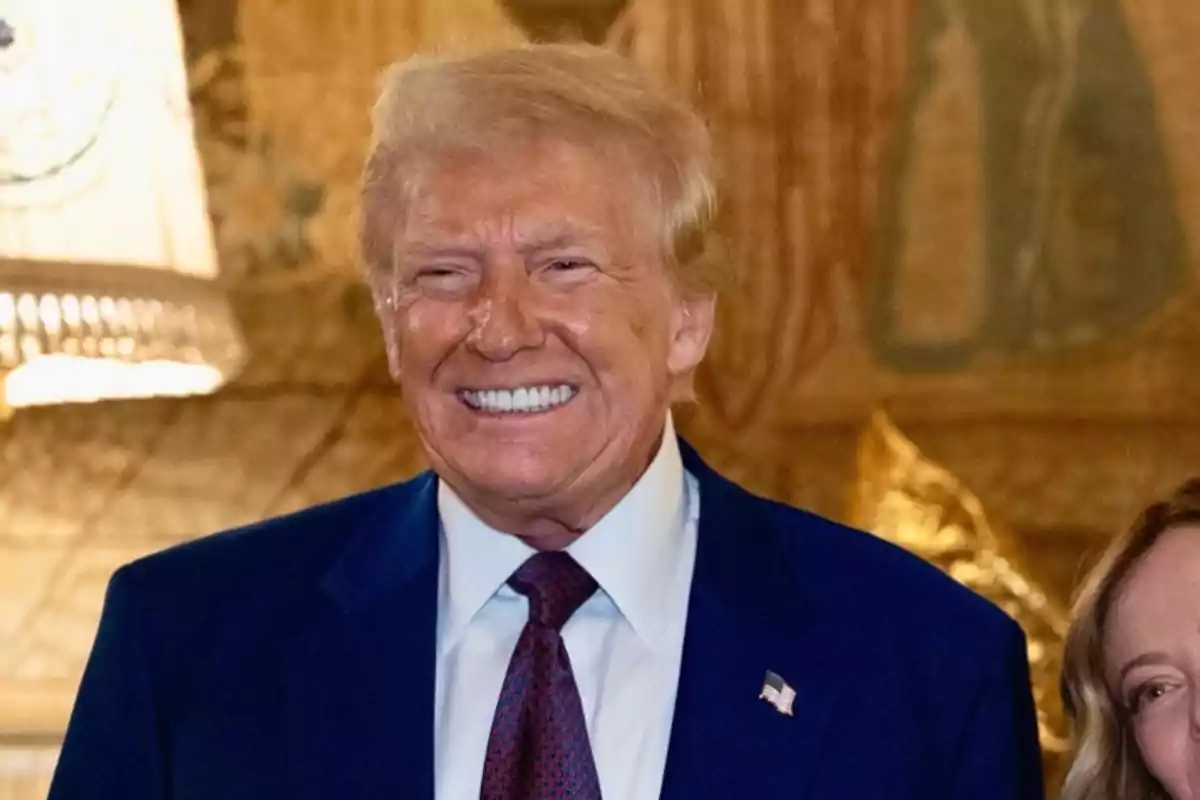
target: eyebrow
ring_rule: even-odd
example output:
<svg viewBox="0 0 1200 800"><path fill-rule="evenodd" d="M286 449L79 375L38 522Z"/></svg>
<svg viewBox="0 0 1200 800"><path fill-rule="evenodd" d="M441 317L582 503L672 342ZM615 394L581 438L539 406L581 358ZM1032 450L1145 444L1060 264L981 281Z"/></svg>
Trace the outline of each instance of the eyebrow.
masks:
<svg viewBox="0 0 1200 800"><path fill-rule="evenodd" d="M448 257L477 258L482 252L481 248L453 244L439 245L423 242L409 242L397 248L397 253L410 257Z"/></svg>
<svg viewBox="0 0 1200 800"><path fill-rule="evenodd" d="M1166 653L1159 651L1151 651L1142 654L1128 661L1121 669L1118 676L1119 682L1123 682L1128 673L1139 666L1168 663L1170 659Z"/></svg>
<svg viewBox="0 0 1200 800"><path fill-rule="evenodd" d="M412 240L401 244L396 251L407 255L448 257L477 258L487 250L483 247L463 244L452 241L441 243L417 240ZM545 237L532 237L518 245L517 249L522 255L574 246L579 247L602 248L602 244L596 237L585 232L565 232Z"/></svg>
<svg viewBox="0 0 1200 800"><path fill-rule="evenodd" d="M532 237L529 241L522 243L518 248L522 254L528 254L534 252L557 249L574 246L596 246L598 242L596 237L588 233L582 231L578 232L566 232L543 238Z"/></svg>

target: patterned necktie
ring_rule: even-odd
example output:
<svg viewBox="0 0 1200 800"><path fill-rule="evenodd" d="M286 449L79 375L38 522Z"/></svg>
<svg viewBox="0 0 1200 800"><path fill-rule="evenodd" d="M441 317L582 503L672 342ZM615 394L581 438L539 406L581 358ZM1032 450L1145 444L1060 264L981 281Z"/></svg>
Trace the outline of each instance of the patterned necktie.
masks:
<svg viewBox="0 0 1200 800"><path fill-rule="evenodd" d="M579 694L560 630L573 613L596 591L597 583L571 556L562 552L541 552L532 557L510 577L509 586L529 599L529 618L520 635L500 693L486 753L481 792L481 800L600 800L601 794Z"/></svg>

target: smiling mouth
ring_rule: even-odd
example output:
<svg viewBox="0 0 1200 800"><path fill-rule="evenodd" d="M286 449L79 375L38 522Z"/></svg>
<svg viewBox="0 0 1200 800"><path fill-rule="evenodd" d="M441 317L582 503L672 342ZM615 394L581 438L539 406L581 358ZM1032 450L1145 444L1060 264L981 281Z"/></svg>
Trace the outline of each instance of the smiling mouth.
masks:
<svg viewBox="0 0 1200 800"><path fill-rule="evenodd" d="M547 411L565 405L578 394L578 389L566 384L552 386L547 385L523 387L512 389L495 389L463 390L458 392L459 399L471 409L491 414L527 414Z"/></svg>

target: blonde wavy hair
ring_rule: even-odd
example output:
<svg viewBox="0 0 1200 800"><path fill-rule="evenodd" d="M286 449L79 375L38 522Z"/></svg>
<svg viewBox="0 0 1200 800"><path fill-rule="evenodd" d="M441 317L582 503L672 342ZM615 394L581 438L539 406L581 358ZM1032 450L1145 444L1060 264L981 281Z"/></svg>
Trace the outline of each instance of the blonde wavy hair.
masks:
<svg viewBox="0 0 1200 800"><path fill-rule="evenodd" d="M1187 481L1168 498L1146 508L1131 527L1113 541L1081 585L1072 611L1072 622L1066 635L1061 690L1065 710L1074 734L1074 758L1063 787L1062 800L1172 800L1147 769L1129 730L1127 715L1106 681L1104 645L1105 626L1110 608L1127 575L1165 532L1182 525L1200 524L1200 477Z"/></svg>
<svg viewBox="0 0 1200 800"><path fill-rule="evenodd" d="M470 151L501 159L517 150L535 148L548 138L589 149L607 162L630 167L659 212L664 260L681 287L707 294L729 281L728 265L713 226L717 211L717 166L710 134L702 119L683 101L655 83L630 60L608 49L585 45L531 44L463 56L416 56L393 65L384 75L382 91L373 111L373 136L361 184L362 209L360 243L368 277L393 269L394 237L407 205L418 190L422 172L436 157Z"/></svg>

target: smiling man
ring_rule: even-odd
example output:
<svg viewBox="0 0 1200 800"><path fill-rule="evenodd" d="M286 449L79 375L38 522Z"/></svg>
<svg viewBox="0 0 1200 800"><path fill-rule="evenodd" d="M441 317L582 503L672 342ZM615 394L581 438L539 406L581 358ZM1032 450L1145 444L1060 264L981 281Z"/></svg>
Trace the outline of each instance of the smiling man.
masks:
<svg viewBox="0 0 1200 800"><path fill-rule="evenodd" d="M726 266L713 257L714 158L702 121L614 53L585 47L532 46L465 58L414 59L391 70L375 114L375 136L363 183L362 245L390 363L433 470L408 482L184 545L124 567L114 576L52 792L54 800L485 798L499 800L703 798L1028 800L1042 796L1037 736L1021 631L1007 616L911 555L873 537L751 495L717 475L672 431L671 404L691 397L691 375L704 355Z"/></svg>

